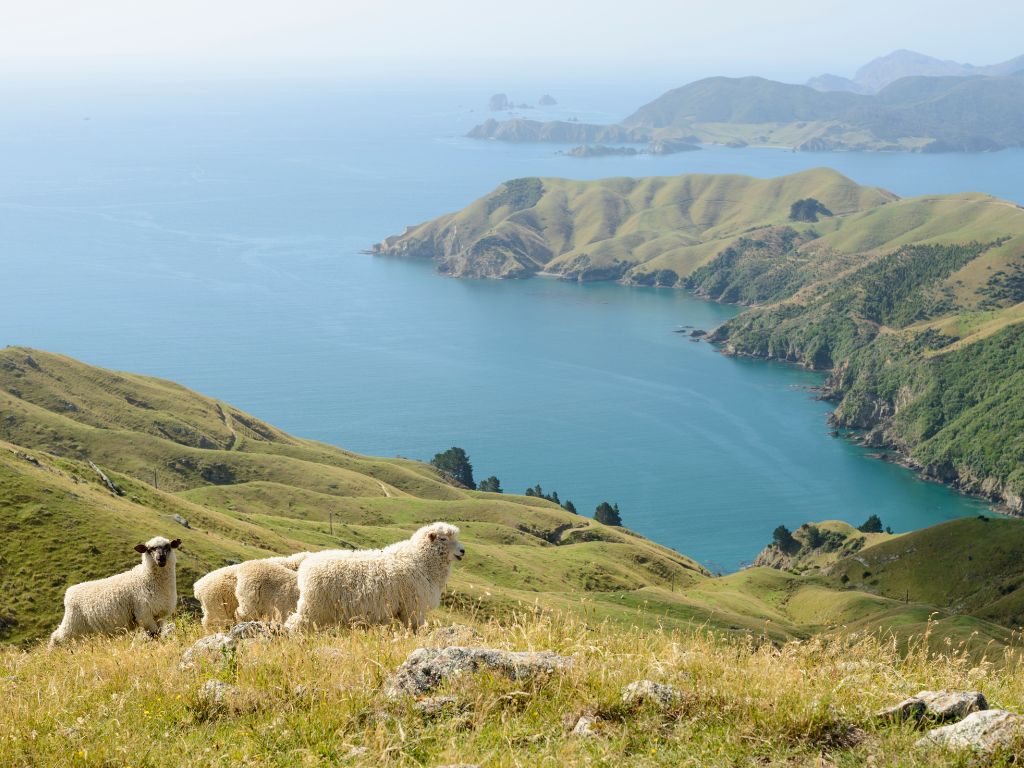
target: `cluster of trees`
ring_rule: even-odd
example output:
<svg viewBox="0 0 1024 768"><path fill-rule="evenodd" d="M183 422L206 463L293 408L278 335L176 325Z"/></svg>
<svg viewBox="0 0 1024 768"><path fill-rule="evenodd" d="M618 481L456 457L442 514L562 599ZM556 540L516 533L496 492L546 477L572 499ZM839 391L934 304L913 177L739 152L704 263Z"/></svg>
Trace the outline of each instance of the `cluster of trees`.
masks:
<svg viewBox="0 0 1024 768"><path fill-rule="evenodd" d="M572 501L567 499L564 503L561 501L556 490L549 493L544 492L540 484L526 489L525 494L527 496L542 498L560 505L563 509L577 515L577 511Z"/></svg>
<svg viewBox="0 0 1024 768"><path fill-rule="evenodd" d="M808 524L802 527L803 533L803 543L794 537L791 531L784 525L779 525L773 532L773 542L780 550L791 555L805 545L811 549L817 549L827 544L832 545L837 534L824 534L816 525ZM884 525L878 515L872 514L857 528L861 533L880 533L884 531L891 534L893 529Z"/></svg>
<svg viewBox="0 0 1024 768"><path fill-rule="evenodd" d="M453 483L466 488L495 493L503 493L499 478L493 475L481 480L478 485L474 479L472 465L464 448L453 447L434 456L430 463ZM594 519L606 525L622 526L622 519L618 504L613 504L603 501L595 510ZM562 501L556 491L545 493L541 484L526 489L525 495L545 499L560 505L563 509L574 514L578 514L576 507L571 500Z"/></svg>
<svg viewBox="0 0 1024 768"><path fill-rule="evenodd" d="M819 201L814 198L806 198L798 200L791 205L789 219L793 221L810 222L818 222L818 215L833 216L832 212Z"/></svg>

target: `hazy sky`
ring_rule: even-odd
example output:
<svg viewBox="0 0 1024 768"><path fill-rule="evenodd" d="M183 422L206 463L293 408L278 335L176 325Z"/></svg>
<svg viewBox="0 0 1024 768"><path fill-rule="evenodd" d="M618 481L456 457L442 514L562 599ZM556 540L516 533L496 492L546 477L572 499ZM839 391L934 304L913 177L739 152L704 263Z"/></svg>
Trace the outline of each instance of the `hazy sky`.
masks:
<svg viewBox="0 0 1024 768"><path fill-rule="evenodd" d="M1020 0L977 0L952 7L932 0L742 0L690 2L659 0L517 0L496 3L475 0L85 0L0 0L0 73L76 73L95 69L192 73L339 72L360 75L374 72L499 71L513 67L525 74L542 71L556 64L572 75L592 68L641 72L652 67L670 67L696 75L756 73L797 80L824 70L846 75L868 59L902 47L972 63L991 63L1023 53L1024 3Z"/></svg>

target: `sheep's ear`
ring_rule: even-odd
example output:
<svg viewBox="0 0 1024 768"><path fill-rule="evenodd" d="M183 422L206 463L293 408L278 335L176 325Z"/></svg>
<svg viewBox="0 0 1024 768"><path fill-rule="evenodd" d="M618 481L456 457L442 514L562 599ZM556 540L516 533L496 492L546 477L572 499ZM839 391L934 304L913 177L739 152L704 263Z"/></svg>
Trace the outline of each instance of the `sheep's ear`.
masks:
<svg viewBox="0 0 1024 768"><path fill-rule="evenodd" d="M181 544L181 539L175 539L170 543L170 547L173 548L179 548Z"/></svg>
<svg viewBox="0 0 1024 768"><path fill-rule="evenodd" d="M432 542L436 540L437 536L436 532L431 532L429 533L428 534L428 539Z"/></svg>
<svg viewBox="0 0 1024 768"><path fill-rule="evenodd" d="M144 553L148 551L147 545L141 543L134 547L135 551L140 553Z"/></svg>

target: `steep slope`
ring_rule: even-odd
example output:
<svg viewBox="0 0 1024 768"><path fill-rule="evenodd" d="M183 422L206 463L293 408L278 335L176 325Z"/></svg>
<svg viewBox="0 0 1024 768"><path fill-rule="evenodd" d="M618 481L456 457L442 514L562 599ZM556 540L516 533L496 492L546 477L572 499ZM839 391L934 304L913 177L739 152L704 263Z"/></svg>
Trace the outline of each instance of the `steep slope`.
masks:
<svg viewBox="0 0 1024 768"><path fill-rule="evenodd" d="M673 139L738 146L749 144L790 147L812 151L847 150L922 151L988 151L1024 144L1024 76L1014 71L993 70L991 75L935 77L911 76L891 80L870 95L853 92L861 88L854 83L842 88L824 90L754 77L733 78L721 77L706 78L672 90L640 108L617 125L604 126L523 121L500 123L492 120L473 129L468 136L512 141L613 142Z"/></svg>

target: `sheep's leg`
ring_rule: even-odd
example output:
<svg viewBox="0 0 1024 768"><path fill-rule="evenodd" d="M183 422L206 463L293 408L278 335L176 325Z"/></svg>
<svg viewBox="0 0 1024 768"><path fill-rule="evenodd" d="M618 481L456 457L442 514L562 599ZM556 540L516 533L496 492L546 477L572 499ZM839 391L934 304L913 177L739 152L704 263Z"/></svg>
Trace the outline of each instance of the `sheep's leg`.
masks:
<svg viewBox="0 0 1024 768"><path fill-rule="evenodd" d="M136 611L135 619L137 624L141 627L146 630L151 637L158 637L160 633L160 627L150 611Z"/></svg>

